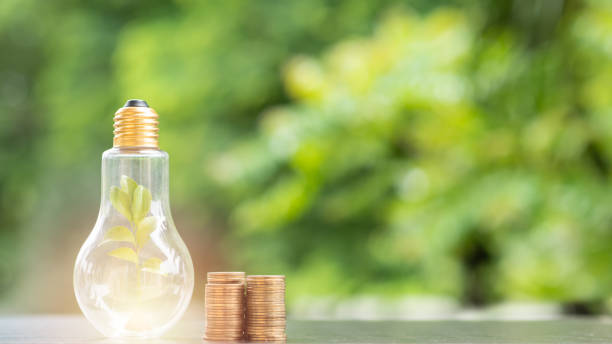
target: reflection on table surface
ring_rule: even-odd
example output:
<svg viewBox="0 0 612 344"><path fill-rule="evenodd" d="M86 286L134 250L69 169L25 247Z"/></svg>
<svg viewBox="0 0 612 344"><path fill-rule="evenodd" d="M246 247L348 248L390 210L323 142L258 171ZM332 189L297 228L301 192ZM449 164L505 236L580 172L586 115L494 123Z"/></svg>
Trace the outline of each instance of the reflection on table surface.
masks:
<svg viewBox="0 0 612 344"><path fill-rule="evenodd" d="M290 320L288 324L288 343L470 343L522 343L612 343L612 321L608 319L582 318L545 321L312 321ZM0 316L0 343L43 343L47 344L62 343L131 343L125 340L104 338L80 315L28 315L24 316ZM189 318L182 321L163 338L145 341L149 344L194 343L203 343L202 336L203 322Z"/></svg>

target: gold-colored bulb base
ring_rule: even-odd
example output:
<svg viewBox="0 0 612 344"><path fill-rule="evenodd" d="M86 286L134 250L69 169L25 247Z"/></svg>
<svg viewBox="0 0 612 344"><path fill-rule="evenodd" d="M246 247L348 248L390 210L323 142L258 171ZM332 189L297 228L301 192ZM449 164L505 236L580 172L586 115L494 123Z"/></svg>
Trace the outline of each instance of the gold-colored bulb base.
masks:
<svg viewBox="0 0 612 344"><path fill-rule="evenodd" d="M114 118L114 132L113 147L145 147L158 148L158 114L152 108L146 107L123 107L116 112Z"/></svg>

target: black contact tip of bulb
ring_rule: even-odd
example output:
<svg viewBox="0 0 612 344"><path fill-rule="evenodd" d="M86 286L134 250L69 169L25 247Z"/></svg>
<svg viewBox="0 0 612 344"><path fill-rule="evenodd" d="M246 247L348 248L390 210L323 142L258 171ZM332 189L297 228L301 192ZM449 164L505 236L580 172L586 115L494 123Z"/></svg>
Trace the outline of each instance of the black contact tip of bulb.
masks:
<svg viewBox="0 0 612 344"><path fill-rule="evenodd" d="M125 103L124 107L149 107L146 101L138 99L130 99Z"/></svg>

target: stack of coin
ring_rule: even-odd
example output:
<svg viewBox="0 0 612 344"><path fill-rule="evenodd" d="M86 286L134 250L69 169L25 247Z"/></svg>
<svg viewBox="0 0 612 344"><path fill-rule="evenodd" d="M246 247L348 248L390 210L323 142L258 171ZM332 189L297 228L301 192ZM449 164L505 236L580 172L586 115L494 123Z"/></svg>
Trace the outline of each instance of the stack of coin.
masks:
<svg viewBox="0 0 612 344"><path fill-rule="evenodd" d="M205 296L206 325L204 339L211 341L219 341L226 342L243 340L244 334L244 328L245 306L244 272L214 272L208 274Z"/></svg>
<svg viewBox="0 0 612 344"><path fill-rule="evenodd" d="M281 275L251 275L247 277L247 317L246 336L249 341L258 342L271 342L286 341L286 335L285 331L286 327L285 292L285 277Z"/></svg>

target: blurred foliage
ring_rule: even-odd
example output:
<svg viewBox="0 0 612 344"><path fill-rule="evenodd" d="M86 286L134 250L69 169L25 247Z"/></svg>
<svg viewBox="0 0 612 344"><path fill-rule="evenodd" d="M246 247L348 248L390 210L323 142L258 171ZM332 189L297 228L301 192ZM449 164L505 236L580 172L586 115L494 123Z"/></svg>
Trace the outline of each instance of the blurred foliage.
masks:
<svg viewBox="0 0 612 344"><path fill-rule="evenodd" d="M202 2L190 0L135 2L5 0L0 5L0 76L0 142L0 290L11 290L21 267L18 252L28 245L28 233L61 231L65 217L80 215L80 205L97 197L100 153L110 145L112 113L128 98L144 98L161 114L160 137L162 148L170 153L173 208L196 215L206 230L222 232L228 243L240 247L237 263L253 272L288 274L293 296L371 293L398 295L410 293L447 295L475 305L507 299L535 299L559 301L605 301L612 284L607 267L612 258L612 200L609 183L612 158L612 95L612 6L606 1L517 0L473 2L423 1L244 1Z"/></svg>

